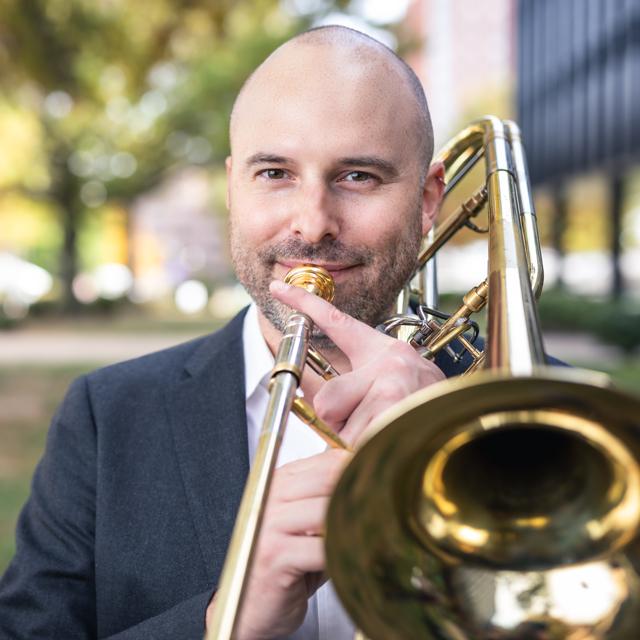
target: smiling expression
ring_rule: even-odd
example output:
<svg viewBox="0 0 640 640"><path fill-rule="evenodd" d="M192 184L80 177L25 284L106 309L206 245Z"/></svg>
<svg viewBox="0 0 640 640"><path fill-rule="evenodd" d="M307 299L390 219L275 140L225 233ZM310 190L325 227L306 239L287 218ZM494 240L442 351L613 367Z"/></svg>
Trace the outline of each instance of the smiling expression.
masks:
<svg viewBox="0 0 640 640"><path fill-rule="evenodd" d="M269 321L281 329L288 310L269 296L268 285L272 279L283 279L288 269L305 261L326 267L336 279L336 307L373 326L390 312L397 294L414 269L422 233L430 226L437 203L432 176L427 176L416 135L417 117L413 96L393 63L373 46L356 51L350 46L311 45L292 41L280 48L255 73L236 102L231 129L232 156L227 160L232 256L238 276Z"/></svg>

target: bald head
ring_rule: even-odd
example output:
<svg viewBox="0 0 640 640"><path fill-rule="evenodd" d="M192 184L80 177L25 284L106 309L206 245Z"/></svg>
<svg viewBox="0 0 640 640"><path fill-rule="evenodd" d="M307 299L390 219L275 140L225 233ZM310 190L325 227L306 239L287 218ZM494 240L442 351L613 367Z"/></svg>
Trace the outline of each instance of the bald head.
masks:
<svg viewBox="0 0 640 640"><path fill-rule="evenodd" d="M288 93L298 90L317 91L320 96L330 96L331 82L343 92L360 90L356 98L403 102L409 116L410 139L418 155L418 161L425 172L433 156L433 132L427 103L421 83L412 69L393 51L378 41L358 31L342 26L332 25L309 30L289 40L273 52L254 72L245 83L238 95L231 114L230 131L232 154L238 128L244 125L245 117L260 108L261 101L270 100L277 96L284 101Z"/></svg>
<svg viewBox="0 0 640 640"><path fill-rule="evenodd" d="M430 228L440 203L442 166L438 163L429 169L433 147L431 127L424 94L415 74L388 48L363 34L343 27L324 27L301 34L275 50L245 84L234 106L231 127L231 155L226 161L232 259L239 278L273 326L282 328L289 310L271 297L268 286L272 279L282 279L291 266L304 263L322 264L336 277L336 307L374 327L392 310L395 297L414 271L422 235Z"/></svg>

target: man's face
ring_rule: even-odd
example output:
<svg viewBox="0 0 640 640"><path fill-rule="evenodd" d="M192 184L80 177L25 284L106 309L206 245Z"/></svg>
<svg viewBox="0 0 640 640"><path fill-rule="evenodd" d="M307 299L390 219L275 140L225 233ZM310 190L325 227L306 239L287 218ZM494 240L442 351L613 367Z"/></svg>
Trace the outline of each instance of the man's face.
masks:
<svg viewBox="0 0 640 640"><path fill-rule="evenodd" d="M333 61L323 47L304 48L294 59L270 60L273 71L257 77L238 103L232 133L232 157L228 160L232 258L239 278L270 322L281 330L289 310L271 297L267 288L272 279L283 279L289 269L304 262L326 267L336 281L336 307L373 326L389 314L400 289L414 269L424 222L421 156L415 140L416 116L406 88L403 95L376 70L351 69L342 59Z"/></svg>

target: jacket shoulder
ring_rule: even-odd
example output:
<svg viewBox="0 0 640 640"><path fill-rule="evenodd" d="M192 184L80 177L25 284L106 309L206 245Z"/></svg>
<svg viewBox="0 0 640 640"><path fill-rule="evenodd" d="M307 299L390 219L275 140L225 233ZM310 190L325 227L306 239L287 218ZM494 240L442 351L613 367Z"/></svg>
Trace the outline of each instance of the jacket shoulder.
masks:
<svg viewBox="0 0 640 640"><path fill-rule="evenodd" d="M181 378L189 368L196 369L215 359L217 355L224 351L230 343L237 343L241 349L243 321L247 309L243 309L238 315L217 331L165 349L129 360L106 366L87 374L87 382L94 388L98 389L104 386L112 388L130 384L143 384L147 387L151 385L164 384Z"/></svg>

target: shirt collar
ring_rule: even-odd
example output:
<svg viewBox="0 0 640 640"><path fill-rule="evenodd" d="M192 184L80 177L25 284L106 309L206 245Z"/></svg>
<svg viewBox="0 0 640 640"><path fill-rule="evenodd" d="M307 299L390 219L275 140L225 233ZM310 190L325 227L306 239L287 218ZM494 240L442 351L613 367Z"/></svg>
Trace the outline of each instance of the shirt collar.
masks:
<svg viewBox="0 0 640 640"><path fill-rule="evenodd" d="M261 332L258 320L258 312L256 304L252 302L245 316L243 327L244 362L245 368L245 400L249 400L260 386L266 388L274 363L274 359Z"/></svg>

